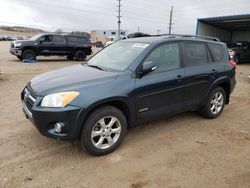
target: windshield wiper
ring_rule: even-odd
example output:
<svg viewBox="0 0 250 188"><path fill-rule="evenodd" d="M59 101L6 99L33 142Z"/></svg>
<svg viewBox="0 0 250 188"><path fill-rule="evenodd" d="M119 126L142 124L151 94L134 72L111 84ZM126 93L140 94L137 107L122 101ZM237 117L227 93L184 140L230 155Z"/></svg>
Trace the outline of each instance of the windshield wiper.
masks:
<svg viewBox="0 0 250 188"><path fill-rule="evenodd" d="M86 64L90 67L96 68L100 70L105 71L104 69L96 65L92 65Z"/></svg>

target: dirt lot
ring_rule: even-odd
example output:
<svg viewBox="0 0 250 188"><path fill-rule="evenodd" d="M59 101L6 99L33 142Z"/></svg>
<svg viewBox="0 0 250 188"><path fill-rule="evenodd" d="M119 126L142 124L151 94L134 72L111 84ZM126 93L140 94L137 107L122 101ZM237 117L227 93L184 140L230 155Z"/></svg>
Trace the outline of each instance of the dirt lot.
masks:
<svg viewBox="0 0 250 188"><path fill-rule="evenodd" d="M79 62L67 61L63 58L39 58L39 64L22 64L13 56L8 53L9 42L0 42L0 67L3 73L0 84L0 187L78 187L128 187L137 188L146 187L197 188L225 187L234 188L250 188L250 81L247 76L250 71L250 64L239 65L237 69L237 86L232 96L230 105L226 107L223 113L218 119L212 120L203 119L194 112L186 113L163 120L152 122L136 128L129 130L123 144L118 150L111 154L101 157L93 157L86 153L77 141L71 142L58 141L41 136L30 122L26 120L22 111L20 99L20 92L27 82L35 75L51 70L72 65Z"/></svg>

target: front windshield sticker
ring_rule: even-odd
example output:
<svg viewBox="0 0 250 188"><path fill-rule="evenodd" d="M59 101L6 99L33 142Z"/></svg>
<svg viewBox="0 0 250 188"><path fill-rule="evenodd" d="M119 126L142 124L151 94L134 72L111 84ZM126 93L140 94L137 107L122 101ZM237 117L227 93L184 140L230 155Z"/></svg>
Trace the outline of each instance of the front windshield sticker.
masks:
<svg viewBox="0 0 250 188"><path fill-rule="evenodd" d="M141 43L136 43L132 46L135 48L145 48L149 46L149 44Z"/></svg>

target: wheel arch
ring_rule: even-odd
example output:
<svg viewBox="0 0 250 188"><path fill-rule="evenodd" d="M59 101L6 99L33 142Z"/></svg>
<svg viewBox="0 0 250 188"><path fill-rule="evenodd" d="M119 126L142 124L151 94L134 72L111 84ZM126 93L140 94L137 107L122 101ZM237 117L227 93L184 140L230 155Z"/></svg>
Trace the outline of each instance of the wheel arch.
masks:
<svg viewBox="0 0 250 188"><path fill-rule="evenodd" d="M129 105L128 99L127 99L123 97L118 97L120 98L112 98L103 100L95 103L91 105L85 109L83 109L79 115L78 120L76 134L78 134L78 138L80 137L81 133L83 127L85 122L92 112L101 107L107 105L115 107L119 109L124 114L127 121L128 127L132 127L132 123L134 122L135 117L133 113L132 113L133 111L131 105Z"/></svg>
<svg viewBox="0 0 250 188"><path fill-rule="evenodd" d="M210 88L207 96L209 96L209 92L210 94L217 86L218 88L218 86L223 88L225 92L226 96L226 104L229 104L230 96L231 88L231 84L230 79L226 77L223 77L219 79L214 82Z"/></svg>
<svg viewBox="0 0 250 188"><path fill-rule="evenodd" d="M34 53L37 55L39 55L35 47L29 46L25 47L22 49L22 55L23 53L23 52L27 50L31 50L35 52Z"/></svg>

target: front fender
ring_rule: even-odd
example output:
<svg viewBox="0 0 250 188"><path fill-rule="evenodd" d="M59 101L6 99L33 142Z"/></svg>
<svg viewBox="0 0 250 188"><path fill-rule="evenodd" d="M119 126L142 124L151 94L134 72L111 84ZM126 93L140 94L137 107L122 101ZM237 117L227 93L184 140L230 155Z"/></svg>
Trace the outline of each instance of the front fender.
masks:
<svg viewBox="0 0 250 188"><path fill-rule="evenodd" d="M104 99L94 103L88 106L89 107L82 108L78 115L74 132L74 134L76 138L80 136L82 128L88 116L91 112L92 111L97 108L104 105L121 104L122 104L126 107L128 112L130 113L128 118L129 124L134 122L135 120L135 111L134 107L132 103L128 98L129 97L122 96L120 97L113 97Z"/></svg>

